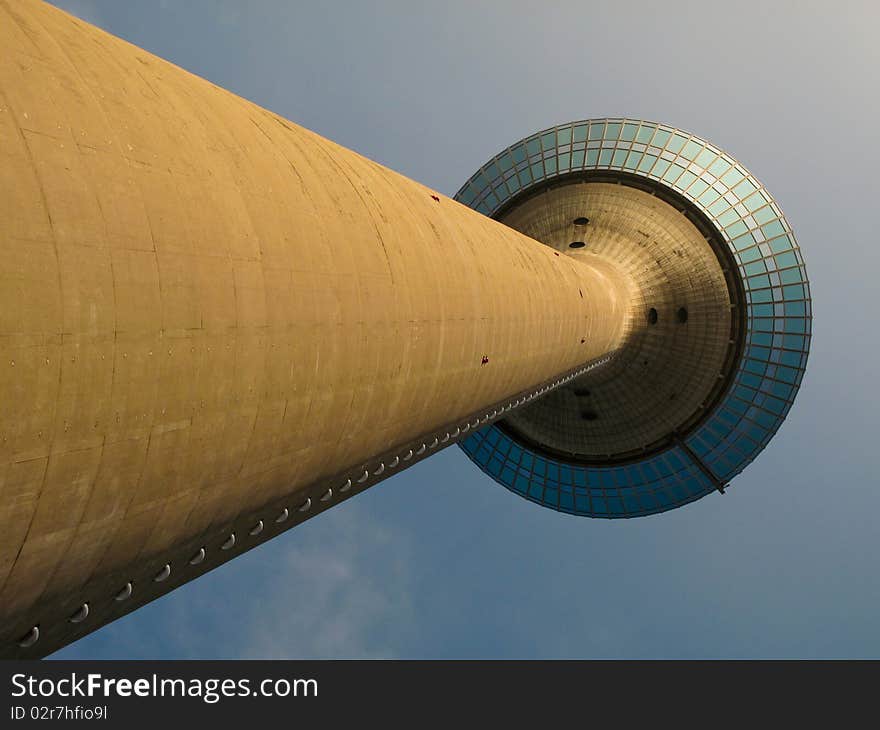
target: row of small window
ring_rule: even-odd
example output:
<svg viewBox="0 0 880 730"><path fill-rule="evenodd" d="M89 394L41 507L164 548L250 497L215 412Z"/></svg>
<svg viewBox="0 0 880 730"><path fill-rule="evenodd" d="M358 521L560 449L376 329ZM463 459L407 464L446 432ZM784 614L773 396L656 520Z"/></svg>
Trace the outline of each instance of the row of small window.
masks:
<svg viewBox="0 0 880 730"><path fill-rule="evenodd" d="M528 160L541 156L551 156L562 153L570 146L572 150L588 148L593 145L622 142L628 147L636 146L643 151L650 147L658 155L664 151L674 156L696 162L702 169L709 169L715 177L721 177L735 162L724 157L721 152L702 140L656 124L627 121L597 121L578 123L544 131L524 140L501 153L483 167L469 182L481 189L489 181Z"/></svg>
<svg viewBox="0 0 880 730"><path fill-rule="evenodd" d="M745 204L741 210L737 199L726 198L717 200L713 203L693 187L686 191L716 222L736 251L743 252L738 258L744 263L778 254L789 253L797 247L793 244L781 213L775 205L748 180L744 180L738 187L748 184L748 189L737 189L736 194L746 195ZM484 206L476 208L489 215L517 189L509 192L495 190L486 197ZM793 260L781 262L781 266L798 265L797 256L786 257ZM548 175L555 173L556 165L554 161ZM756 244L767 243L766 247L757 248ZM677 185L684 190L689 185ZM701 181L697 187L708 184ZM469 202L466 195L462 202ZM748 211L755 211L750 216Z"/></svg>
<svg viewBox="0 0 880 730"><path fill-rule="evenodd" d="M317 498L320 503L328 503L335 497L349 492L355 484L364 485L360 488L366 488L372 475L377 477L394 468L444 444L448 443L501 414L542 395L552 388L563 384L608 361L612 356L607 355L525 395L520 396L478 418L473 422L469 421L453 429L424 442L416 448L411 448L385 462L381 460L375 468L365 468L342 483L334 493L334 488L328 488ZM31 648L40 638L40 626L35 624L28 633L19 639L18 644L21 648ZM85 620L90 612L90 604L86 601L68 619L69 623L78 624ZM116 602L129 600L133 592L133 581L129 581L113 596ZM166 563L151 579L157 584L166 581L172 573L171 563ZM203 546L188 561L191 566L201 565L207 557L207 549ZM222 551L231 550L237 543L236 532L231 532L220 547ZM250 536L260 535L264 531L265 522L261 519L247 531ZM299 513L309 512L313 506L312 497L308 497L296 508ZM284 523L291 513L285 508L274 519L275 523Z"/></svg>
<svg viewBox="0 0 880 730"><path fill-rule="evenodd" d="M470 457L480 466L484 468L506 487L532 501L566 512L599 516L607 514L617 516L653 513L681 505L698 498L714 490L714 486L695 466L651 484L637 478L620 488L595 486L581 487L556 483L542 476L515 471L511 466L504 466L498 473L494 473L494 465L482 463L478 456L466 449ZM591 476L602 474L607 476L610 470L589 470Z"/></svg>
<svg viewBox="0 0 880 730"><path fill-rule="evenodd" d="M690 469L690 461L675 448L644 461L619 467L591 468L579 467L550 460L521 446L494 427L479 432L463 443L463 447L481 467L493 476L500 477L504 469L511 469L516 473L543 482L583 488L625 488L665 482Z"/></svg>
<svg viewBox="0 0 880 730"><path fill-rule="evenodd" d="M748 388L741 384L737 385L721 405L715 415L688 440L690 446L706 465L710 467L719 478L725 480L748 464L771 439L789 411L797 384L787 385L764 380L762 386L773 390L785 399L779 398Z"/></svg>
<svg viewBox="0 0 880 730"><path fill-rule="evenodd" d="M628 494L573 494L562 489L543 488L535 484L530 484L526 491L522 485L504 485L513 491L538 504L568 513L597 517L608 516L635 516L655 513L678 507L712 492L714 488L702 475L672 484L667 484L661 489L651 491L645 490Z"/></svg>
<svg viewBox="0 0 880 730"><path fill-rule="evenodd" d="M71 624L79 624L85 621L91 613L91 603L87 601L80 605L66 620ZM29 648L38 642L40 635L40 625L33 626L28 633L19 639L18 646L22 648ZM129 600L134 592L134 580L128 580L113 596L113 601L121 603ZM172 569L170 561L152 575L152 583L163 583L172 575ZM203 546L196 551L187 561L190 566L200 566L207 560L207 549ZM220 551L229 551L240 542L233 530L220 546ZM264 520L260 519L247 531L250 536L258 536L264 531ZM287 521L290 513L285 507L276 517L274 521L279 524ZM308 497L298 508L298 512L305 512L311 509L312 501ZM332 496L332 490L328 490L327 494Z"/></svg>
<svg viewBox="0 0 880 730"><path fill-rule="evenodd" d="M759 189L756 182L749 179L741 179L732 189L719 181L713 182L700 177L706 173L693 165L688 168L652 155L628 149L603 149L572 152L526 164L520 169L513 169L478 192L472 187L467 188L455 198L489 216L507 199L535 183L551 177L573 171L597 169L613 169L643 174L648 177L664 182L683 193L709 211L710 217L723 214L742 202L750 212L765 208L769 212L773 212L765 195ZM737 169L736 176L744 178L744 171Z"/></svg>
<svg viewBox="0 0 880 730"><path fill-rule="evenodd" d="M725 404L724 408L694 434L688 438L688 444L701 459L708 462L710 453L723 445L738 443L743 454L750 454L766 442L775 432L784 417L756 408L748 408L744 415L730 419L730 404ZM784 405L785 413L790 406L789 402Z"/></svg>
<svg viewBox="0 0 880 730"><path fill-rule="evenodd" d="M754 341L761 345L764 341L760 338L769 335L801 335L809 338L811 330L811 319L807 317L765 317L753 317L749 323L749 331L747 337L747 342ZM806 348L810 345L806 342Z"/></svg>
<svg viewBox="0 0 880 730"><path fill-rule="evenodd" d="M811 336L807 334L789 334L760 331L750 331L747 344L748 348L746 352L747 356L752 356L755 354L751 348L773 348L779 350L790 350L804 352L809 350Z"/></svg>
<svg viewBox="0 0 880 730"><path fill-rule="evenodd" d="M806 306L795 306L800 299L800 305L805 305L806 301L810 298L803 284L797 284L780 287L769 287L765 289L745 290L745 300L747 304L785 303L791 305L784 308L784 316L805 316Z"/></svg>
<svg viewBox="0 0 880 730"><path fill-rule="evenodd" d="M788 349L763 347L751 344L746 351L746 357L742 366L746 371L759 374L763 374L766 370L762 367L773 364L782 365L788 367L805 369L807 352L804 348L794 349ZM793 335L792 338L799 337Z"/></svg>
<svg viewBox="0 0 880 730"><path fill-rule="evenodd" d="M737 383L746 385L757 390L765 380L778 381L796 386L800 383L807 359L807 353L801 353L799 366L793 367L746 359L744 368L737 377Z"/></svg>
<svg viewBox="0 0 880 730"><path fill-rule="evenodd" d="M749 330L753 329L753 324L758 320L772 319L769 331L780 331L788 333L804 334L808 332L811 315L811 300L808 298L802 301L756 302L747 302L747 315L749 322ZM766 331L768 325L764 324L760 331Z"/></svg>
<svg viewBox="0 0 880 730"><path fill-rule="evenodd" d="M637 465L604 469L598 468L589 469L583 468L576 470L571 481L553 479L550 475L519 466L513 461L505 461L495 456L487 459L485 450L479 450L473 454L474 460L490 475L501 481L524 480L552 488L593 490L598 489L616 490L622 493L634 489L658 488L685 477L687 470L648 477L645 469L639 469Z"/></svg>
<svg viewBox="0 0 880 730"><path fill-rule="evenodd" d="M796 264L790 268L783 268L779 266L781 257L794 253L793 250L779 256L755 260L750 263L740 263L740 269L744 277L744 284L751 289L759 289L764 287L803 284L807 283L806 274L802 266ZM783 261L792 261L789 257ZM765 277L763 280L757 277Z"/></svg>
<svg viewBox="0 0 880 730"><path fill-rule="evenodd" d="M739 265L744 276L750 276L746 271L746 267L753 262L764 261L766 270L784 269L803 265L798 248L793 242L790 234L781 235L769 240L755 241L752 233L747 233L730 242L731 249Z"/></svg>
<svg viewBox="0 0 880 730"><path fill-rule="evenodd" d="M613 147L578 149L576 144L569 152L563 139L558 147L548 147L550 134L544 134L545 152L541 154L536 137L517 145L490 161L465 184L455 197L463 202L478 208L480 203L490 210L496 206L499 192L502 200L533 182L558 173L585 168L614 168L638 172L663 181L683 191L703 206L712 217L719 216L736 204L744 203L749 213L764 208L770 201L760 190L760 185L749 177L748 172L731 159L701 140L674 134L671 139L677 143L652 147L624 140L624 147L615 141ZM763 211L762 216L779 214L771 208ZM722 228L729 224L722 221Z"/></svg>
<svg viewBox="0 0 880 730"><path fill-rule="evenodd" d="M770 439L786 416L803 373L807 354L794 351L779 350L782 357L798 356L800 368L772 364L747 358L735 386L711 420L688 440L692 448L721 479L726 480L750 462ZM657 481L668 481L675 473L662 467L658 470L648 463L608 469L579 470L569 466L548 461L517 445L494 427L471 437L464 447L475 461L501 481L519 478L554 485L558 483L600 487L652 484ZM668 453L653 463L665 465L663 459L670 458ZM801 335L793 344L806 343ZM769 357L775 353L764 347Z"/></svg>
<svg viewBox="0 0 880 730"><path fill-rule="evenodd" d="M773 433L785 417L793 402L773 399L774 403L767 403L764 407L729 398L712 417L710 421L703 425L692 438L705 444L707 451L698 453L703 454L725 439L735 439L739 435L745 435L757 443L764 441L765 432ZM772 409L778 404L778 410Z"/></svg>
<svg viewBox="0 0 880 730"><path fill-rule="evenodd" d="M594 468L572 466L553 461L548 461L526 449L522 461L517 461L516 453L509 452L505 457L498 452L482 448L473 449L471 445L465 444L465 448L475 461L493 476L510 480L522 478L552 487L579 490L623 490L663 484L675 479L686 478L693 470L689 458L686 463L678 448L673 448L661 455L653 457L648 461L616 467ZM526 462L527 457L530 465L541 461L547 468L530 468ZM677 461L680 467L670 469L663 461ZM662 465L664 468L651 468Z"/></svg>
<svg viewBox="0 0 880 730"><path fill-rule="evenodd" d="M787 273L785 281L773 282L760 278L754 279L753 275L762 275L774 268L770 263L777 263L775 268L796 267L801 264L796 247L792 241L780 212L774 204L768 204L765 198L761 196L764 207L759 210L750 228L748 218L744 219L739 212L731 208L716 220L738 254L737 258L743 267L747 288L754 289L771 286L775 283L795 285L805 281L804 270L792 269Z"/></svg>
<svg viewBox="0 0 880 730"><path fill-rule="evenodd" d="M728 481L752 462L773 437L775 430L765 431L758 429L752 429L747 433L739 429L734 429L727 434L724 439L709 443L704 439L695 440L692 447L699 456L704 464L716 475L719 480Z"/></svg>
<svg viewBox="0 0 880 730"><path fill-rule="evenodd" d="M669 182L678 181L677 187L684 189L695 199L716 222L739 250L761 241L779 237L774 244L774 252L789 250L794 246L790 240L782 236L786 231L781 212L746 176L747 172L733 168L725 173L716 166L725 158L719 158L712 164L699 156L706 153L716 157L716 152L706 149L696 155L698 162L703 163L713 178L718 174L723 184L714 195L705 196L704 190L711 184L703 179L694 188L690 185L699 176L677 179L687 171L680 166L672 166L673 174L666 170L655 170L652 175ZM636 169L643 172L650 172L653 165L642 162L638 164L628 156L626 162L620 157L601 161L597 155L595 160L587 159L587 166L608 163L614 166ZM540 171L536 168L529 173L527 183L531 182L533 178L555 174L557 167L555 157L546 170ZM569 169L570 160L566 154L562 154L559 163L559 169ZM473 199L472 188L460 197L469 204ZM735 198L720 198L729 186ZM489 202L493 208L499 203L496 195ZM728 168L734 165L733 160L726 160L722 163ZM581 159L574 159L574 167L580 167ZM486 179L479 172L475 177L478 181ZM502 201L509 196L508 192L502 191Z"/></svg>

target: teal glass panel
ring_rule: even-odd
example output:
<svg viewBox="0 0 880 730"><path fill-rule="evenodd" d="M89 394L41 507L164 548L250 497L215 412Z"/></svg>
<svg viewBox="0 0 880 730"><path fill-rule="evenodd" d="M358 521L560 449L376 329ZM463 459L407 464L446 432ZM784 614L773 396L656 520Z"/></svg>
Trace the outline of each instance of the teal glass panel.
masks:
<svg viewBox="0 0 880 730"><path fill-rule="evenodd" d="M655 131L656 127L655 126L641 125L636 137L637 142L646 144L649 143Z"/></svg>
<svg viewBox="0 0 880 730"><path fill-rule="evenodd" d="M763 255L758 247L751 247L738 252L737 255L742 264L746 264L759 259L763 259Z"/></svg>
<svg viewBox="0 0 880 730"><path fill-rule="evenodd" d="M654 175L659 178L662 178L672 163L663 159L659 159L652 173Z"/></svg>
<svg viewBox="0 0 880 730"><path fill-rule="evenodd" d="M799 283L803 281L803 276L800 268L795 268L791 269L787 269L780 272L780 279L783 284L788 284Z"/></svg>
<svg viewBox="0 0 880 730"><path fill-rule="evenodd" d="M665 147L671 135L672 134L668 131L658 128L657 132L656 132L652 141L652 145L661 148L661 149Z"/></svg>
<svg viewBox="0 0 880 730"><path fill-rule="evenodd" d="M744 176L740 171L735 168L733 168L720 178L721 181L729 187L732 188L742 180Z"/></svg>
<svg viewBox="0 0 880 730"><path fill-rule="evenodd" d="M643 153L639 152L631 151L628 155L624 164L624 168L632 170L636 169L637 165L641 160Z"/></svg>
<svg viewBox="0 0 880 730"><path fill-rule="evenodd" d="M626 123L623 127L620 139L624 141L634 141L638 128L637 124L630 123Z"/></svg>
<svg viewBox="0 0 880 730"><path fill-rule="evenodd" d="M688 187L688 193L689 196L695 199L699 199L699 197L709 186L703 179L698 179Z"/></svg>
<svg viewBox="0 0 880 730"><path fill-rule="evenodd" d="M649 172L654 165L658 158L653 155L644 155L641 161L638 166L638 170L644 172Z"/></svg>
<svg viewBox="0 0 880 730"><path fill-rule="evenodd" d="M674 134L668 143L666 148L673 153L678 154L687 141L687 138L683 136L678 134Z"/></svg>
<svg viewBox="0 0 880 730"><path fill-rule="evenodd" d="M712 150L705 148L695 157L694 162L702 168L707 169L712 161L715 159L716 155Z"/></svg>
<svg viewBox="0 0 880 730"><path fill-rule="evenodd" d="M697 155L703 148L702 144L693 140L689 140L684 146L680 154L683 157L691 161L695 159Z"/></svg>
<svg viewBox="0 0 880 730"><path fill-rule="evenodd" d="M803 335L783 335L783 343L784 347L795 350L805 350L807 346L806 339Z"/></svg>
<svg viewBox="0 0 880 730"><path fill-rule="evenodd" d="M760 191L753 194L744 200L744 204L749 211L753 212L767 203L767 201Z"/></svg>
<svg viewBox="0 0 880 730"><path fill-rule="evenodd" d="M725 228L730 225L735 221L739 220L740 216L735 210L731 208L726 212L717 218L717 223L721 228Z"/></svg>
<svg viewBox="0 0 880 730"><path fill-rule="evenodd" d="M699 196L698 201L700 203L705 207L707 207L714 203L720 196L718 192L711 187L709 187L703 194Z"/></svg>
<svg viewBox="0 0 880 730"><path fill-rule="evenodd" d="M675 186L683 190L687 189L690 184L695 180L697 176L692 172L688 170L683 173L679 179L675 182Z"/></svg>
<svg viewBox="0 0 880 730"><path fill-rule="evenodd" d="M661 179L671 182L675 181L684 172L684 168L676 164L672 164L666 174Z"/></svg>
<svg viewBox="0 0 880 730"><path fill-rule="evenodd" d="M561 129L557 130L557 143L559 147L562 147L570 144L572 140L572 127L566 127Z"/></svg>
<svg viewBox="0 0 880 730"><path fill-rule="evenodd" d="M708 212L713 216L717 216L721 213L726 210L730 207L729 203L725 199L721 198L720 199L708 207Z"/></svg>
<svg viewBox="0 0 880 730"><path fill-rule="evenodd" d="M774 256L778 268L784 268L798 265L798 261L794 253L789 251L789 252Z"/></svg>
<svg viewBox="0 0 880 730"><path fill-rule="evenodd" d="M709 166L708 171L718 179L732 167L732 163L722 157L719 157Z"/></svg>
<svg viewBox="0 0 880 730"><path fill-rule="evenodd" d="M744 249L751 246L755 244L755 240L751 233L745 233L735 239L731 242L736 250Z"/></svg>
<svg viewBox="0 0 880 730"><path fill-rule="evenodd" d="M588 125L578 125L574 127L573 134L573 142L582 142L586 141L587 135Z"/></svg>
<svg viewBox="0 0 880 730"><path fill-rule="evenodd" d="M738 220L730 226L725 227L725 233L732 239L734 239L746 232L748 228L743 220Z"/></svg>
<svg viewBox="0 0 880 730"><path fill-rule="evenodd" d="M748 276L752 276L766 271L766 267L763 259L762 259L746 265L743 269L744 273Z"/></svg>
<svg viewBox="0 0 880 730"><path fill-rule="evenodd" d="M757 190L755 187L749 180L744 180L733 188L733 192L741 199L745 199Z"/></svg>
<svg viewBox="0 0 880 730"><path fill-rule="evenodd" d="M780 236L768 242L769 245L774 254L784 253L792 248L791 240L786 236Z"/></svg>
<svg viewBox="0 0 880 730"><path fill-rule="evenodd" d="M778 220L771 222L760 227L766 239L770 239L785 232L784 225Z"/></svg>
<svg viewBox="0 0 880 730"><path fill-rule="evenodd" d="M773 208L769 205L754 212L752 217L760 224L764 224L778 217L777 213L773 209Z"/></svg>

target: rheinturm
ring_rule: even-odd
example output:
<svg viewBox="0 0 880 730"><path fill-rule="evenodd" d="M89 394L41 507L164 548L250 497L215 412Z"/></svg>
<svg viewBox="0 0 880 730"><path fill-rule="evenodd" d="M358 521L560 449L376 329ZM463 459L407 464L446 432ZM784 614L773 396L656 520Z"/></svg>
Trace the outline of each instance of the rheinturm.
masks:
<svg viewBox="0 0 880 730"><path fill-rule="evenodd" d="M659 513L723 490L774 436L794 400L808 357L811 310L806 272L790 226L765 188L735 159L694 134L640 119L593 119L560 125L516 142L485 163L452 200L38 0L0 0L0 656L42 657L456 442L492 478L530 501L564 512L608 519Z"/></svg>

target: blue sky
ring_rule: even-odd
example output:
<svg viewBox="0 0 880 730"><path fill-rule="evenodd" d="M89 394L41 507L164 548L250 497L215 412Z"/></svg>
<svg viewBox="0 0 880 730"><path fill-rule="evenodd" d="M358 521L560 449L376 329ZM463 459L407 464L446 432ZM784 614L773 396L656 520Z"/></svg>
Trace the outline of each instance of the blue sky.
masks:
<svg viewBox="0 0 880 730"><path fill-rule="evenodd" d="M622 115L661 121L695 132L740 158L773 193L795 229L807 263L814 297L814 342L801 394L775 440L726 492L659 516L611 522L561 515L526 502L489 480L456 448L448 449L59 652L57 658L459 658L879 657L880 573L877 558L880 491L873 461L880 409L875 370L880 354L876 332L878 249L874 222L880 155L875 127L880 114L880 48L873 37L880 11L874 2L524 2L304 2L216 0L58 0L54 4L450 196L490 155L533 131L572 119Z"/></svg>

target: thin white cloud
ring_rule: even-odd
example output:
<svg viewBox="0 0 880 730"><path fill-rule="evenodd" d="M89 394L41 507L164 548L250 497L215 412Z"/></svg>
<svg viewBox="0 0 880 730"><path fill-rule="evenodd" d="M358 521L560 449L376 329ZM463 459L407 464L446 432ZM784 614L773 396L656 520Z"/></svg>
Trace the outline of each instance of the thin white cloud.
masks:
<svg viewBox="0 0 880 730"><path fill-rule="evenodd" d="M319 519L309 532L287 546L275 562L272 572L275 577L259 596L254 596L255 609L248 618L250 625L243 633L242 658L391 658L397 653L394 646L413 620L409 588L412 574L407 556L412 553L405 537L375 523L364 509L353 503L332 518Z"/></svg>

